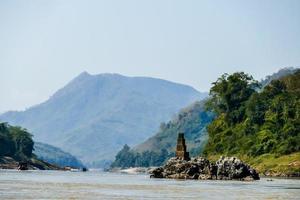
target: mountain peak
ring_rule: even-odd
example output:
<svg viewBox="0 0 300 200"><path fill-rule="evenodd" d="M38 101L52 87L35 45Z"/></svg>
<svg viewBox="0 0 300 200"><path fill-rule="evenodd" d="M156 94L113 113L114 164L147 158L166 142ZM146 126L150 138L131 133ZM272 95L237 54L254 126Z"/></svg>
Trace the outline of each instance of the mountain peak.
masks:
<svg viewBox="0 0 300 200"><path fill-rule="evenodd" d="M84 71L82 72L76 77L73 79L84 79L92 77L101 77L99 78L104 77L109 78L116 77L114 78L119 77L124 77L126 76L116 73L104 73L94 74L94 75L87 72L88 71Z"/></svg>
<svg viewBox="0 0 300 200"><path fill-rule="evenodd" d="M90 74L86 71L84 71L80 73L77 77L89 77L92 75Z"/></svg>
<svg viewBox="0 0 300 200"><path fill-rule="evenodd" d="M118 74L105 73L92 75L87 72L82 72L75 78L65 86L59 90L48 100L43 103L22 112L17 113L13 115L1 115L0 120L25 127L33 133L36 141L45 142L59 147L71 153L86 163L108 159L112 159L119 149L126 143L130 145L138 144L153 134L161 122L170 119L174 113L183 107L197 100L201 99L201 94L192 88L179 84L159 79L143 77L129 77Z"/></svg>

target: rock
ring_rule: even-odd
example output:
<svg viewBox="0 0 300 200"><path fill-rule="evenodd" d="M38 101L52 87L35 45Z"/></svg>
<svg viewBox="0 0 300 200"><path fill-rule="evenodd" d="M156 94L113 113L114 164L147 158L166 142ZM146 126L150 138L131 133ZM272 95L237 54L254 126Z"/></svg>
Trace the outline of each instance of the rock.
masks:
<svg viewBox="0 0 300 200"><path fill-rule="evenodd" d="M9 169L28 170L61 170L63 169L59 167L38 159L34 158L30 158L26 160L21 161L14 158L5 156L3 157L0 156L0 169Z"/></svg>
<svg viewBox="0 0 300 200"><path fill-rule="evenodd" d="M82 172L87 172L89 170L85 167L83 167L82 170Z"/></svg>
<svg viewBox="0 0 300 200"><path fill-rule="evenodd" d="M163 173L164 169L161 167L160 167L158 168L157 168L151 171L150 173L150 175L151 173L150 178L165 178L163 175L162 171Z"/></svg>
<svg viewBox="0 0 300 200"><path fill-rule="evenodd" d="M200 174L198 178L200 180L208 180L212 179L211 175L207 174Z"/></svg>
<svg viewBox="0 0 300 200"><path fill-rule="evenodd" d="M244 163L240 160L235 157L224 157L222 156L217 162L213 163L206 159L207 158L199 157L193 158L189 161L179 158L172 158L168 160L166 164L162 167L156 168L149 172L151 178L162 178L185 179L190 179L207 180L211 179L218 180L242 180L246 181L255 180L259 180L259 176L257 172L248 165Z"/></svg>
<svg viewBox="0 0 300 200"><path fill-rule="evenodd" d="M18 170L28 170L28 163L26 162L19 162L18 165Z"/></svg>

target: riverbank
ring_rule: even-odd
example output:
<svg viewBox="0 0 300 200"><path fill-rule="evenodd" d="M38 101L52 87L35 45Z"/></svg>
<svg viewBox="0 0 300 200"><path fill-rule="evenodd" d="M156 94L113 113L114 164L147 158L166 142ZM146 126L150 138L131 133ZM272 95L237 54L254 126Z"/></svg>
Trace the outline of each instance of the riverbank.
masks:
<svg viewBox="0 0 300 200"><path fill-rule="evenodd" d="M234 155L237 156L250 165L259 172L260 176L267 177L296 177L300 178L300 152L296 152L298 153L288 154L290 155L277 156L273 154L266 154L256 157L251 157L243 155ZM215 161L221 156L219 155L211 155L207 157L210 160Z"/></svg>
<svg viewBox="0 0 300 200"><path fill-rule="evenodd" d="M0 157L0 169L19 169L20 167L20 163L29 170L63 170L63 168L57 166L35 158L32 158L28 160L25 162L20 162L15 159L11 157Z"/></svg>
<svg viewBox="0 0 300 200"><path fill-rule="evenodd" d="M261 156L253 158L239 155L238 157L243 161L248 164L258 172L261 177L271 178L275 177L282 178L300 178L300 153L293 153L293 154L277 157L271 154L265 154ZM134 174L142 174L149 173L149 170L156 168L154 167L134 167L130 168L123 169L119 168L115 168L108 170L111 172L123 173ZM216 162L220 157L220 155L212 155L207 158L211 161Z"/></svg>

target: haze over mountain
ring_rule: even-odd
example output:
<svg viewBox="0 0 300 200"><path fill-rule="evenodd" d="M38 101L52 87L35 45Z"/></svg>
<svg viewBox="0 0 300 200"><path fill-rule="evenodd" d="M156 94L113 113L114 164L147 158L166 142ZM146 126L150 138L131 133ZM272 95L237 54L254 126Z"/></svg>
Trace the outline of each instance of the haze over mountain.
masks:
<svg viewBox="0 0 300 200"><path fill-rule="evenodd" d="M191 87L159 79L143 77L127 77L117 74L107 74L91 75L86 72L83 72L64 87L58 91L45 102L20 112L12 111L5 113L0 116L0 121L6 121L14 125L19 125L28 129L34 136L34 140L54 145L59 147L71 153L87 164L107 159L112 159L116 152L126 143L130 145L134 145L141 142L150 136L158 129L160 122L168 120L177 112L182 108L197 100L204 98L208 94L199 92Z"/></svg>
<svg viewBox="0 0 300 200"><path fill-rule="evenodd" d="M48 144L37 142L35 142L34 145L34 150L33 152L37 157L39 159L47 162L61 167L70 166L76 168L80 168L84 167L80 160L79 160L75 157L69 153L65 152L59 148Z"/></svg>

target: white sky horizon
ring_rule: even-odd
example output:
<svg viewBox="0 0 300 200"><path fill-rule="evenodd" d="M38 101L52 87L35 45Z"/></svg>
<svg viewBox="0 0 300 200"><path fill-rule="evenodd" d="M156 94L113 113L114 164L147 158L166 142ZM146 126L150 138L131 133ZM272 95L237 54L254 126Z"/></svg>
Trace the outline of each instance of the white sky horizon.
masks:
<svg viewBox="0 0 300 200"><path fill-rule="evenodd" d="M0 68L1 72L0 87L2 94L0 101L0 113L11 110L23 110L46 100L57 91L82 72L86 71L91 74L116 73L128 76L143 76L163 79L188 85L202 92L208 92L211 84L222 74L243 71L253 76L256 80L260 80L284 67L300 67L300 1L296 0L254 0L244 1L232 0L228 1L190 0L186 1L168 0L162 1L156 0L148 1L130 0L126 1L116 0L108 1L84 0L47 0L43 1L31 0L26 1L10 0L2 0L0 4Z"/></svg>

